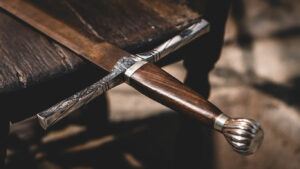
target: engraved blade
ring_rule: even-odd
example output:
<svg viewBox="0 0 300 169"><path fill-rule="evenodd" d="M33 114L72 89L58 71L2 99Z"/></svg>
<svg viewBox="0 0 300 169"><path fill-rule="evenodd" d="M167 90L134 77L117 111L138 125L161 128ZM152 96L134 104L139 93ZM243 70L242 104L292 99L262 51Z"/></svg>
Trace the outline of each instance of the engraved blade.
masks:
<svg viewBox="0 0 300 169"><path fill-rule="evenodd" d="M118 60L124 56L129 56L129 53L111 44L104 41L97 40L89 38L83 33L76 30L68 25L57 19L48 14L44 11L26 1L22 0L0 0L0 7L6 10L15 16L19 18L39 31L81 56L102 68L107 71L111 71Z"/></svg>

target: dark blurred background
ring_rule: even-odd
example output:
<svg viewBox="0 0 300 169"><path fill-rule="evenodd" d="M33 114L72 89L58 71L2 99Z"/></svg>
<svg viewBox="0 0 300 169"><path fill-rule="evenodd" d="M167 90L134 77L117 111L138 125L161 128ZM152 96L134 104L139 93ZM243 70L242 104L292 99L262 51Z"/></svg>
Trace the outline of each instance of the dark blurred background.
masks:
<svg viewBox="0 0 300 169"><path fill-rule="evenodd" d="M226 28L224 45L221 56L210 76L210 81L212 86L210 100L218 106L226 113L235 117L250 117L260 122L265 132L265 139L261 148L254 156L241 156L233 151L222 135L213 132L213 150L212 168L221 169L263 169L267 168L278 169L296 169L300 167L300 1L296 0L234 0L232 6ZM46 133L34 121L29 121L17 126L12 126L7 162L9 168L43 168L48 169L72 168L76 169L105 168L173 168L172 164L174 148L174 141L179 124L178 114L138 93L126 85L121 85L107 93L109 107L100 111L107 112L109 108L109 114L102 113L105 120L90 120L86 114L93 113L93 107L101 101L107 103L100 98L95 101L88 107L75 114ZM184 80L185 72L182 62L165 67L165 69L179 79Z"/></svg>

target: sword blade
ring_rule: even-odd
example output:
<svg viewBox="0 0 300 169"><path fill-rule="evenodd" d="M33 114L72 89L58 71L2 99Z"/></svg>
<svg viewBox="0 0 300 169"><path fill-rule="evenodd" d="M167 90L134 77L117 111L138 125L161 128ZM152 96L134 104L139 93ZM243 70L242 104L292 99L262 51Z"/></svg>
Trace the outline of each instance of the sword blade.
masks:
<svg viewBox="0 0 300 169"><path fill-rule="evenodd" d="M103 69L110 72L113 68L117 61L124 56L129 56L129 53L103 40L90 38L85 34L76 30L68 25L50 15L27 1L23 0L0 0L0 7L1 7L22 20L44 34L81 56L102 68Z"/></svg>

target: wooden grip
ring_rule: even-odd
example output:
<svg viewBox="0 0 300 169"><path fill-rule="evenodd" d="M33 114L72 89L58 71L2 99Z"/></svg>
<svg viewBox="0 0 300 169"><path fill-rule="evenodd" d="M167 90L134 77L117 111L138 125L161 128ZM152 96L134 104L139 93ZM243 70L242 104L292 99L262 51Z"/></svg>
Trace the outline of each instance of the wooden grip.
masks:
<svg viewBox="0 0 300 169"><path fill-rule="evenodd" d="M176 111L185 113L199 120L203 123L213 128L215 120L218 115L222 113L218 108L194 91L160 68L156 66L151 63L147 63L134 72L129 78L128 83L133 87L143 94Z"/></svg>

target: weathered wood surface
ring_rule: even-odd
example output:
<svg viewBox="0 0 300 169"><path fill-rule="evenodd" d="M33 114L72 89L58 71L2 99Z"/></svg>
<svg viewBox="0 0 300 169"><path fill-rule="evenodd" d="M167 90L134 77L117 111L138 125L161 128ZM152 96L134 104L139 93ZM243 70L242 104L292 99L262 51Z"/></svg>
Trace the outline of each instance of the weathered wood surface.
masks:
<svg viewBox="0 0 300 169"><path fill-rule="evenodd" d="M44 36L32 28L1 9L0 16L0 100L4 107L3 110L10 110L9 114L15 119L17 115L34 114L70 95L75 91L80 89L103 76L104 72L77 56L52 40ZM33 0L26 0L44 10L80 31L86 33L90 38L99 39L103 39L133 53L143 51L153 47L188 25L196 19L200 17L197 13L192 11L185 3L180 3L174 0L154 1L150 0L102 1L98 1L94 0L87 3L77 0L47 0L43 1ZM11 106L12 102L16 106Z"/></svg>

